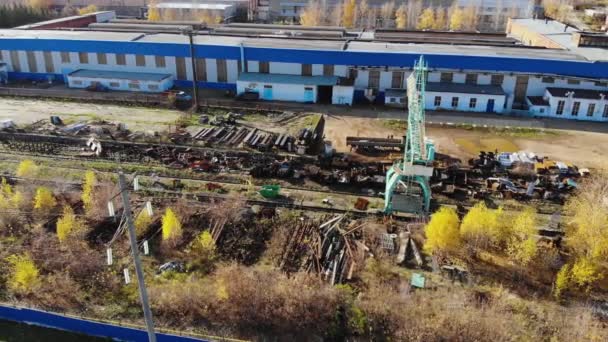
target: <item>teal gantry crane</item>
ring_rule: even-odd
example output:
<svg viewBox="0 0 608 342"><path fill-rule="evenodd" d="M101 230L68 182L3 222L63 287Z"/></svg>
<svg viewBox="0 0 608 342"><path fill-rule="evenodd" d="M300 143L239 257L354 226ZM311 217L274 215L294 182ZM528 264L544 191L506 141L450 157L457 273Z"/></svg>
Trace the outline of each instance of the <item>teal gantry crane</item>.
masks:
<svg viewBox="0 0 608 342"><path fill-rule="evenodd" d="M419 60L415 62L413 72L407 79L408 112L407 129L405 138L404 159L396 161L386 174L385 202L384 213L389 214L395 212L428 213L430 205L431 195L429 180L433 173L432 163L434 159L435 149L433 142L425 137L425 90L428 67L422 55ZM419 196L414 193L415 185L419 186L421 192ZM420 205L420 196L422 197L422 204Z"/></svg>

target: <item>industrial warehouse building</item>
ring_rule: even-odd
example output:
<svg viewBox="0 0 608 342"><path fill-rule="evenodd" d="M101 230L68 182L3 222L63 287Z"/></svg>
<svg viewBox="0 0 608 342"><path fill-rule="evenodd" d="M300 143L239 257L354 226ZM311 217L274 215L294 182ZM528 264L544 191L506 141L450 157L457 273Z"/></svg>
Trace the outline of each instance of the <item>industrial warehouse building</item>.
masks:
<svg viewBox="0 0 608 342"><path fill-rule="evenodd" d="M147 74L171 75L175 86L190 87L195 79L199 87L232 91L236 94L255 90L261 99L341 104L391 103L390 94L398 89L396 100L405 102L405 82L415 61L422 54L429 63L427 105L429 109L523 114L536 107L529 100L546 97L548 88L561 88L573 90L575 95L594 91L601 95L608 92L608 51L604 43L608 38L567 30L557 24L539 28L545 21L528 19L516 20L510 23L511 36L496 34L383 30L355 32L333 27L316 28L278 25L228 24L212 28L198 27L192 37L192 46L187 32L191 24L125 24L104 12L88 16L96 22L75 28L70 22L63 23L53 22L51 28L42 23L23 28L0 30L0 60L7 64L8 81L19 79L53 80L57 82L68 82L70 73L81 70ZM592 116L563 114L554 116L582 120L608 121L604 108L605 103L598 99ZM588 109L581 99L581 113ZM559 28L559 38L553 38ZM558 112L556 108L544 113ZM62 24L71 29L61 29Z"/></svg>
<svg viewBox="0 0 608 342"><path fill-rule="evenodd" d="M86 88L97 83L102 85L111 90L145 92L163 92L173 87L173 75L169 74L163 74L136 72L123 72L103 70L91 70L81 69L76 71L72 72L67 75L67 83L70 88Z"/></svg>

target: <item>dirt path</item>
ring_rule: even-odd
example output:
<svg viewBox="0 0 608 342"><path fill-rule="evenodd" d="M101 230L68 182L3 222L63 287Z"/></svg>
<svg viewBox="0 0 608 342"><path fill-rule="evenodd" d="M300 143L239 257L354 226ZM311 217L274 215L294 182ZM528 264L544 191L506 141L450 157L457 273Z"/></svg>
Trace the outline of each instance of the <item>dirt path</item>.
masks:
<svg viewBox="0 0 608 342"><path fill-rule="evenodd" d="M172 124L183 113L176 110L159 109L143 107L134 107L88 103L65 102L48 100L39 100L6 98L4 97L0 99L0 120L9 119L13 120L16 124L26 124L42 119L47 119L52 115L58 115L65 121L69 122L71 121L76 122L81 120L102 119L109 121L120 121L126 123L129 129L159 129L163 125Z"/></svg>
<svg viewBox="0 0 608 342"><path fill-rule="evenodd" d="M448 127L427 126L427 136L434 140L438 152L465 160L474 156L482 149L488 150L513 151L522 150L534 152L539 155L566 162L573 163L581 167L604 167L608 164L604 160L608 152L608 134L590 132L558 130L541 133L528 132L520 133L498 132ZM326 138L332 141L337 150L345 152L350 150L345 143L347 136L386 137L391 134L398 138L405 133L392 122L386 120L365 118L326 116Z"/></svg>

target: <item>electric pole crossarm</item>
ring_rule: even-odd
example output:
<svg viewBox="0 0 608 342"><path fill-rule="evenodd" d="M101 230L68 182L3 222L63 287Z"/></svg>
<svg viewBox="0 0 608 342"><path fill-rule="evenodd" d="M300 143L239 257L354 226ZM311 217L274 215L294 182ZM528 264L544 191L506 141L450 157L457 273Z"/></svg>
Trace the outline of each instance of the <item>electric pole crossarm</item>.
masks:
<svg viewBox="0 0 608 342"><path fill-rule="evenodd" d="M140 295L148 337L150 342L156 342L156 338L151 310L149 305L148 296L144 281L144 276L143 272L137 244L136 235L133 219L131 215L131 210L128 190L124 174L120 171L119 176L119 187L123 203L124 213L129 234L129 239L137 277Z"/></svg>

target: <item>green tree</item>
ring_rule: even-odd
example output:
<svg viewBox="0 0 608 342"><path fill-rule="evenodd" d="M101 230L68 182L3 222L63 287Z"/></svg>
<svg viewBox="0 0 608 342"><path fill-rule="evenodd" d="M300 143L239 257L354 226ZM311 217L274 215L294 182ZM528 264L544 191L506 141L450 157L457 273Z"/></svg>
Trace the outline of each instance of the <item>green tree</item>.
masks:
<svg viewBox="0 0 608 342"><path fill-rule="evenodd" d="M430 221L425 228L426 240L424 247L425 252L432 254L454 251L458 249L461 245L461 241L459 229L460 221L457 214L454 209L447 207L441 207L437 212L432 215Z"/></svg>
<svg viewBox="0 0 608 342"><path fill-rule="evenodd" d="M565 264L558 272L555 280L553 293L555 297L559 299L563 294L570 287L571 279L571 265Z"/></svg>

